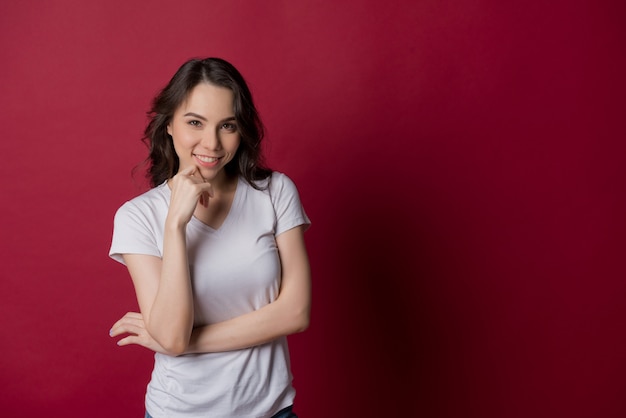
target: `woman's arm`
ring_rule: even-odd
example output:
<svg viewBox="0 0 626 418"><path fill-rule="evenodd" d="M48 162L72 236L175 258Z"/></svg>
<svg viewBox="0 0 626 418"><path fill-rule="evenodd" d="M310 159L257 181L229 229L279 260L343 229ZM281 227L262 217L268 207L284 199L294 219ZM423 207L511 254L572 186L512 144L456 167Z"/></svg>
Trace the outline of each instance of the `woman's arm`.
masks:
<svg viewBox="0 0 626 418"><path fill-rule="evenodd" d="M123 258L133 281L145 329L160 347L172 355L182 354L187 347L193 327L193 297L189 271L186 241L186 226L192 216L199 201L206 206L208 202L208 195L212 193L211 186L200 178L194 178L195 166L182 171L171 180L171 199L165 223L162 260L158 257L136 254L124 254Z"/></svg>
<svg viewBox="0 0 626 418"><path fill-rule="evenodd" d="M146 330L159 346L172 355L181 354L186 347L191 333L193 321L193 305L190 280L187 270L187 257L182 258L175 250L169 253L164 250L162 260L158 257L134 254L124 254L123 257L133 282L138 303ZM170 242L173 248L178 243Z"/></svg>
<svg viewBox="0 0 626 418"><path fill-rule="evenodd" d="M310 318L311 296L311 279L309 262L303 234L304 230L302 225L280 234L276 239L281 263L282 275L279 296L275 301L255 311L218 323L196 328L192 333L186 353L220 352L245 348L262 344L280 337L303 331L308 327Z"/></svg>
<svg viewBox="0 0 626 418"><path fill-rule="evenodd" d="M311 301L311 285L310 268L303 235L304 227L300 226L285 232L277 237L277 244L281 261L282 277L279 296L274 302L247 314L222 322L195 328L192 333L185 353L200 353L236 350L262 344L282 336L304 331L309 324ZM153 339L142 319L141 314L129 312L114 325L111 331L113 337L123 334L131 334L117 342L120 346L138 344L155 351L171 355L181 354L165 349Z"/></svg>

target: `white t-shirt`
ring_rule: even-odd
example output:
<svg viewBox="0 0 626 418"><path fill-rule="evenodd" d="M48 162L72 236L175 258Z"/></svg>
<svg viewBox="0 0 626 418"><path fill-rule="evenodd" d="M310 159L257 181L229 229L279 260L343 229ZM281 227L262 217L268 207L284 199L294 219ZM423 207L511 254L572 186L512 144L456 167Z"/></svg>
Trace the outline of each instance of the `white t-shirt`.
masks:
<svg viewBox="0 0 626 418"><path fill-rule="evenodd" d="M310 221L301 204L296 186L285 174L273 172L269 189L262 191L252 188L243 178L239 178L231 208L222 225L215 230L193 217L187 225L187 243L191 277L194 294L194 325L200 325L220 322L258 309L272 302L277 298L280 286L281 270L275 237L283 232L300 225L310 226ZM292 404L295 398L286 336L263 345L227 352L185 355L174 357L156 353L154 370L146 394L146 408L153 417L210 417L214 418L255 417L270 417L281 409ZM163 248L163 231L171 194L166 182L123 204L115 215L112 243L109 254L114 259L123 263L122 254L143 254L161 257Z"/></svg>

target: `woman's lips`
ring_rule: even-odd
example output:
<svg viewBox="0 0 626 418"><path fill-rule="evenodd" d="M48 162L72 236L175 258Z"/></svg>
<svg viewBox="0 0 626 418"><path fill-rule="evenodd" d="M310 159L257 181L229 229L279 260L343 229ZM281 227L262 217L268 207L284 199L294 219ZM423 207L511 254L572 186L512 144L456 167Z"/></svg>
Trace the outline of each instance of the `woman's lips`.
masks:
<svg viewBox="0 0 626 418"><path fill-rule="evenodd" d="M200 155L194 154L195 159L204 167L211 167L215 166L218 162L220 158L218 157L213 157L202 155Z"/></svg>

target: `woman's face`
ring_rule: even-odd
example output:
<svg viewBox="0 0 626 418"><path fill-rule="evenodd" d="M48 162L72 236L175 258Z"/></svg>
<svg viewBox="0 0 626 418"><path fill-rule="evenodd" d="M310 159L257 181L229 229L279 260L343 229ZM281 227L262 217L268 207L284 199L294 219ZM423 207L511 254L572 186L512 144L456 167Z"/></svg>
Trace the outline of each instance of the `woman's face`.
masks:
<svg viewBox="0 0 626 418"><path fill-rule="evenodd" d="M203 82L193 88L186 99L175 112L166 130L173 137L173 144L180 161L179 170L183 170L191 166L196 166L205 180L219 182L224 179L224 166L233 159L240 144L240 136L233 109L234 96L232 90Z"/></svg>

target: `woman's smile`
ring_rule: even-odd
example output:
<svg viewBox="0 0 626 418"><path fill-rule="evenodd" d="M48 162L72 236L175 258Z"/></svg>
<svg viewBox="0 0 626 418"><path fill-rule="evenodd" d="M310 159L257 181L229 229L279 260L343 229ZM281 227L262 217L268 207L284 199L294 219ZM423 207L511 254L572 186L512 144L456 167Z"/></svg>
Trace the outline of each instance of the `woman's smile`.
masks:
<svg viewBox="0 0 626 418"><path fill-rule="evenodd" d="M211 157L203 155L195 154L193 154L195 158L199 161L199 164L205 167L210 167L214 166L217 161L221 158L219 157Z"/></svg>

